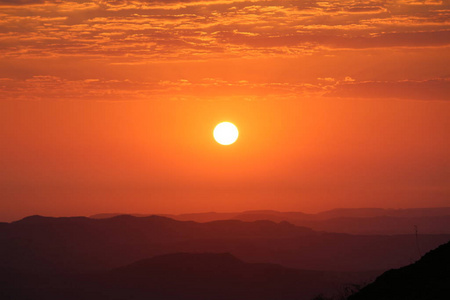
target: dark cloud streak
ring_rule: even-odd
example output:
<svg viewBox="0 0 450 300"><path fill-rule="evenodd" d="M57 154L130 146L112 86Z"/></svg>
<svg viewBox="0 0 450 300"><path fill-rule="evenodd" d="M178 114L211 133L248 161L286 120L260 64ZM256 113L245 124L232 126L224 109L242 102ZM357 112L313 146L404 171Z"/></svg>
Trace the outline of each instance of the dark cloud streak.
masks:
<svg viewBox="0 0 450 300"><path fill-rule="evenodd" d="M434 79L436 80L418 81L383 82L370 82L348 83L338 84L334 90L325 95L329 97L360 98L391 98L415 100L433 100L446 101L450 100L450 80L440 79Z"/></svg>

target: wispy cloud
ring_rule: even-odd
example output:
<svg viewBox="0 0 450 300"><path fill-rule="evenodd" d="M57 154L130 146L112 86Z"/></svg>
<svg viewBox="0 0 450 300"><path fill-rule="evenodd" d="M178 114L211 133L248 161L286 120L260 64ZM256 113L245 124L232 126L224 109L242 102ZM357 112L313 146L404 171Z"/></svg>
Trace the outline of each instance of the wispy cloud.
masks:
<svg viewBox="0 0 450 300"><path fill-rule="evenodd" d="M352 82L345 82L336 85L334 89L326 94L326 96L333 97L370 98L392 98L399 99L422 100L450 100L450 79L433 79L435 80L415 81L408 80L400 81Z"/></svg>

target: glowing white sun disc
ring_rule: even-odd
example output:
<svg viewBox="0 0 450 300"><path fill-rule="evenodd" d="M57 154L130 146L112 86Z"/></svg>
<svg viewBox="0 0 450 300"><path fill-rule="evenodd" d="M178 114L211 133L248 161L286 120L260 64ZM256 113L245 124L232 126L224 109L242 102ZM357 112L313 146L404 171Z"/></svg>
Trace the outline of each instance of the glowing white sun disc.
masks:
<svg viewBox="0 0 450 300"><path fill-rule="evenodd" d="M214 130L213 134L214 138L219 144L224 145L229 145L234 143L237 139L239 135L239 131L235 125L229 122L222 122L217 125Z"/></svg>

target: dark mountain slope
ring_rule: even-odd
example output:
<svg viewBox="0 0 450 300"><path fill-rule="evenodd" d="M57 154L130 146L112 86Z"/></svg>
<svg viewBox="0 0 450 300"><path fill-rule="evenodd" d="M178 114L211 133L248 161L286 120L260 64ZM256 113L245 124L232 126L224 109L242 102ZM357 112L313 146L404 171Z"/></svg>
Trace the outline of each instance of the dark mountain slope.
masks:
<svg viewBox="0 0 450 300"><path fill-rule="evenodd" d="M106 272L72 276L62 275L51 277L16 276L4 279L5 285L0 288L0 296L4 299L24 300L29 299L74 299L95 300L108 299L197 300L226 300L230 299L241 300L290 300L309 299L318 292L331 291L337 284L326 278L323 272L298 270L270 264L248 264L227 253L217 254L206 253L198 254L179 253L160 256L144 260Z"/></svg>
<svg viewBox="0 0 450 300"><path fill-rule="evenodd" d="M395 300L405 299L412 300L433 300L450 299L450 243L447 243L428 253L415 263L399 269L387 271L376 279L376 281L362 289L362 290L347 300L376 300L374 299Z"/></svg>

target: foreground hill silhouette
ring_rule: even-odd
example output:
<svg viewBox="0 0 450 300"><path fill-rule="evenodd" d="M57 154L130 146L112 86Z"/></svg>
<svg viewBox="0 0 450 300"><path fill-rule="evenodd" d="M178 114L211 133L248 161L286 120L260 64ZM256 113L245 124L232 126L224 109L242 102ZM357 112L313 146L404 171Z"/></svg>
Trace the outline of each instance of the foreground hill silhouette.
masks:
<svg viewBox="0 0 450 300"><path fill-rule="evenodd" d="M450 234L450 208L446 207L440 208L421 208L399 209L365 208L337 209L322 212L315 214L308 214L300 212L281 212L269 210L249 211L241 212L219 213L212 212L206 213L195 213L175 215L163 215L177 220L184 221L209 222L219 220L227 220L232 219L245 221L268 220L276 222L286 221L295 225L308 227L320 231L356 234L410 234L414 232L414 226L418 226L420 233L435 234ZM109 218L121 214L100 214L92 216L94 218ZM147 216L142 214L137 214L133 216Z"/></svg>
<svg viewBox="0 0 450 300"><path fill-rule="evenodd" d="M228 253L216 254L207 253L197 254L179 253L159 256L139 261L132 264L109 271L75 275L60 274L53 276L42 276L30 274L3 273L4 277L0 282L0 295L1 299L23 300L27 299L66 300L74 299L95 300L109 299L196 300L241 300L269 300L277 299L290 300L309 299L318 292L331 291L336 284L328 279L323 272L298 270L271 264L255 264L245 263Z"/></svg>
<svg viewBox="0 0 450 300"><path fill-rule="evenodd" d="M141 279L130 282L132 287L143 288L148 288L148 275L152 276L151 290L163 291L170 287L170 294L175 295L181 299L296 299L308 299L322 289L330 290L333 284L323 272L299 270L287 268L278 265L268 264L255 264L245 263L230 254L197 254L182 253L165 255L141 261L125 267L117 269L108 274L108 279L115 284L126 281L126 278L134 276Z"/></svg>
<svg viewBox="0 0 450 300"><path fill-rule="evenodd" d="M156 255L180 252L228 252L248 262L264 262L280 264L287 267L316 270L349 271L360 272L370 270L382 271L403 266L418 258L415 235L381 236L377 235L367 236L316 232L308 228L296 226L286 222L276 223L268 221L245 222L236 220L218 221L203 223L188 221L178 221L160 216L134 217L125 215L106 219L94 219L82 217L64 218L53 218L34 216L0 226L0 268L20 271L45 273L54 272L81 272L114 268ZM428 251L450 240L450 235L421 235L419 241L420 251Z"/></svg>
<svg viewBox="0 0 450 300"><path fill-rule="evenodd" d="M380 300L378 299L391 300L405 299L412 300L433 300L450 299L450 243L447 243L431 251L415 263L399 269L387 271L376 279L376 281L364 288L356 294L348 298L348 300Z"/></svg>

